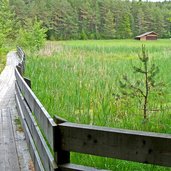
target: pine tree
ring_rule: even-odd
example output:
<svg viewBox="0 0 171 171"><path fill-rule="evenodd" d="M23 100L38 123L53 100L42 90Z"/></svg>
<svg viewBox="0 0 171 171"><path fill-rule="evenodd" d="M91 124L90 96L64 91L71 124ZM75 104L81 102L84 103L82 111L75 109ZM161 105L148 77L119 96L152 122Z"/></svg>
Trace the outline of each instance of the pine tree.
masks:
<svg viewBox="0 0 171 171"><path fill-rule="evenodd" d="M104 38L111 39L109 38L114 38L115 36L115 34L116 30L115 32L114 15L113 14L109 9L105 16L105 21L104 26L103 30L104 29L103 35L104 33Z"/></svg>
<svg viewBox="0 0 171 171"><path fill-rule="evenodd" d="M78 17L76 9L73 8L71 3L70 3L66 0L58 0L53 2L53 6L51 6L52 15L51 17L50 28L55 34L55 38L60 39L73 39L77 37L78 39L78 24L77 19Z"/></svg>
<svg viewBox="0 0 171 171"><path fill-rule="evenodd" d="M155 21L153 13L154 9L155 11L154 7L150 7L151 3L149 2L147 2L142 8L144 15L144 19L145 23L144 24L144 28L146 29L146 33L148 31L153 31L154 29L154 25Z"/></svg>
<svg viewBox="0 0 171 171"><path fill-rule="evenodd" d="M131 23L131 19L129 13L123 13L119 22L117 30L118 38L124 39L125 38L130 38L132 36Z"/></svg>
<svg viewBox="0 0 171 171"><path fill-rule="evenodd" d="M166 33L166 37L170 37L171 35L171 12L169 11L167 11L166 14L166 19L165 23L167 32Z"/></svg>
<svg viewBox="0 0 171 171"><path fill-rule="evenodd" d="M16 38L16 34L17 28L16 30L17 23L15 19L15 17L14 13L12 13L9 5L9 1L7 0L1 0L0 5L1 9L0 7L0 47L4 45L4 43L5 43L11 39L12 39Z"/></svg>
<svg viewBox="0 0 171 171"><path fill-rule="evenodd" d="M159 8L155 8L157 9L153 12L154 18L154 24L153 28L155 29L152 29L162 37L164 37L165 33L165 28L164 30L165 27L164 18Z"/></svg>
<svg viewBox="0 0 171 171"><path fill-rule="evenodd" d="M57 39L75 39L84 38L88 39L113 38L113 34L117 38L134 38L132 37L148 31L156 31L161 38L168 38L171 34L171 24L170 19L171 17L170 12L171 6L171 2L167 1L162 2L158 3L159 2L140 1L134 0L130 1L126 0L125 1L117 0L54 0L8 0L1 0L0 4L1 6L0 12L4 10L3 5L5 3L7 8L11 8L15 13L14 19L15 18L20 21L21 25L24 25L24 21L28 18L33 19L35 16L39 19L43 21L43 26L48 28L48 38ZM6 21L10 21L12 19L7 15ZM109 35L109 29L110 30L112 38ZM2 12L1 17L3 13L5 17L5 12Z"/></svg>
<svg viewBox="0 0 171 171"><path fill-rule="evenodd" d="M165 85L161 82L157 82L156 77L156 76L159 72L159 67L154 64L150 65L149 64L149 57L144 45L142 47L142 55L139 55L139 60L141 64L140 66L133 66L133 71L135 74L139 74L142 75L142 78L133 82L132 83L131 79L126 75L125 74L121 80L119 80L120 90L120 94L114 94L115 97L117 97L117 99L130 97L131 98L139 98L139 100L142 106L143 112L143 116L144 120L147 120L148 118L149 106L149 97L151 93L161 94L163 93L162 90L164 86Z"/></svg>
<svg viewBox="0 0 171 171"><path fill-rule="evenodd" d="M42 27L42 22L37 20L37 18L33 19L35 20L29 20L31 19L26 20L25 26L24 27L20 29L18 38L17 42L19 46L23 47L31 52L33 52L39 50L43 46L45 42L46 34L45 34L47 30L43 28Z"/></svg>
<svg viewBox="0 0 171 171"><path fill-rule="evenodd" d="M147 30L145 19L144 13L141 7L138 9L138 11L136 17L136 25L135 23L136 30L136 34L134 35L138 35L141 34L148 31Z"/></svg>

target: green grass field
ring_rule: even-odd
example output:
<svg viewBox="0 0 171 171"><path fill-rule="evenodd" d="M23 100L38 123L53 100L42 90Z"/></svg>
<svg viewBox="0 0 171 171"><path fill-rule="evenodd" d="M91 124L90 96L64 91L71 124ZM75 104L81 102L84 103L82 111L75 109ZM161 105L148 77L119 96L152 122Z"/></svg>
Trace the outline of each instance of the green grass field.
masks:
<svg viewBox="0 0 171 171"><path fill-rule="evenodd" d="M52 116L57 115L66 119L71 122L72 122L111 127L167 133L171 133L171 78L170 74L171 68L171 40L163 40L143 42L132 40L112 40L96 41L92 40L90 41L65 41L50 43L53 48L51 49L58 49L53 55L49 56L44 55L40 56L28 56L26 68L26 76L32 80L32 88L40 100ZM141 79L140 75L134 74L132 70L132 65L138 64L138 56L141 52L142 43L145 44L149 54L150 59L150 63L154 63L159 66L160 71L156 79L165 83L164 96L157 96L153 93L150 97L148 117L148 121L144 124L141 105L137 99L130 99L126 102L116 101L112 94L119 91L118 82L124 73L134 82L137 78ZM106 169L124 171L140 171L158 171L171 170L168 168L161 167L117 160L95 157L87 155L79 155L72 154L72 162L82 164L93 166Z"/></svg>

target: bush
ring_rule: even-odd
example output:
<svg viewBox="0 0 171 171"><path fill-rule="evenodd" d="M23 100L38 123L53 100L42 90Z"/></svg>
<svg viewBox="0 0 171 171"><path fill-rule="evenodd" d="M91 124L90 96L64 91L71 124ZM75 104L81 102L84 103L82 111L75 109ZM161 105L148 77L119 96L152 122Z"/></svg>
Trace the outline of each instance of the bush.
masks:
<svg viewBox="0 0 171 171"><path fill-rule="evenodd" d="M5 0L1 0L0 3L0 8L1 6L0 11L0 48L5 48L5 46L10 44L11 46L11 43L8 43L12 41L13 42L16 38L17 33L19 24L16 19L15 17L16 17L14 13L12 12L10 8L9 1Z"/></svg>
<svg viewBox="0 0 171 171"><path fill-rule="evenodd" d="M42 22L37 20L37 19L32 20L27 20L24 28L21 28L19 31L19 37L17 41L18 45L26 49L31 51L32 52L39 50L44 44L46 39L46 29L42 27Z"/></svg>

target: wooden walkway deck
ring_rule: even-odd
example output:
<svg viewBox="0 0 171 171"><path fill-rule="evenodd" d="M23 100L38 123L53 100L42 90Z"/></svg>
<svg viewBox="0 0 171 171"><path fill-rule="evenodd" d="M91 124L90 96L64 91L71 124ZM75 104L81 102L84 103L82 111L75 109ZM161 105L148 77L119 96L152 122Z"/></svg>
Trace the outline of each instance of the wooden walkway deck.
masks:
<svg viewBox="0 0 171 171"><path fill-rule="evenodd" d="M15 99L15 82L14 69L18 62L18 58L15 52L10 52L7 56L7 63L5 68L1 74L0 77L0 171L23 171L32 170L30 157L27 148L24 135L22 132L17 131L17 127L15 121L15 120L18 116L16 108Z"/></svg>

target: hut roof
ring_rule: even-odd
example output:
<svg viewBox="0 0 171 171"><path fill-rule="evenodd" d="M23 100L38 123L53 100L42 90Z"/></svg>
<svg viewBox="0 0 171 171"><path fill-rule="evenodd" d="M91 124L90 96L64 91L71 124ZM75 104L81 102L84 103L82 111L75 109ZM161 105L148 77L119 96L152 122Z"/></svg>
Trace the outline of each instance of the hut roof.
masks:
<svg viewBox="0 0 171 171"><path fill-rule="evenodd" d="M138 38L148 35L152 33L158 35L156 32L152 31L148 32L147 32L137 36L135 37Z"/></svg>

